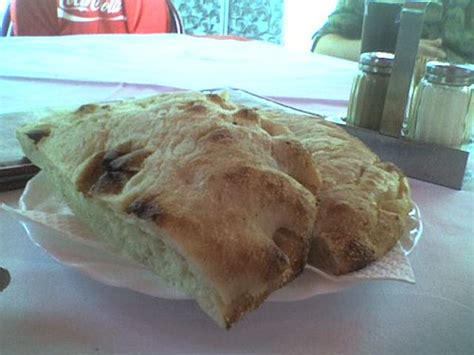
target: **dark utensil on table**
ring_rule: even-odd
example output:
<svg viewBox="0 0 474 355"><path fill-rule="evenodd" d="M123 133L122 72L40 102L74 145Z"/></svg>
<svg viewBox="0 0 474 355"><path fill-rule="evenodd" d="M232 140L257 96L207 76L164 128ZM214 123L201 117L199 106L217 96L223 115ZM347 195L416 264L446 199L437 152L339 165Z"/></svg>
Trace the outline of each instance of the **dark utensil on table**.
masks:
<svg viewBox="0 0 474 355"><path fill-rule="evenodd" d="M22 159L17 161L5 162L0 162L0 192L18 189L24 187L27 181L39 172L39 168L32 164L26 157Z"/></svg>
<svg viewBox="0 0 474 355"><path fill-rule="evenodd" d="M7 287L9 284L11 280L11 277L9 271L5 269L0 267L0 292L4 291Z"/></svg>

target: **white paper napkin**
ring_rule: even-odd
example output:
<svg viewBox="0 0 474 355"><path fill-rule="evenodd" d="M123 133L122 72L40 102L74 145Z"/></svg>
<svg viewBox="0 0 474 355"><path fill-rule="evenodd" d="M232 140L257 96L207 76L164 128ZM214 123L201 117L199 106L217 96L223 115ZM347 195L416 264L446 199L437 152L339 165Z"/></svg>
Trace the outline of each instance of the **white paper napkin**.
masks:
<svg viewBox="0 0 474 355"><path fill-rule="evenodd" d="M143 293L158 297L173 299L185 299L189 296L167 286L159 277L144 267L124 257L107 251L102 243L98 241L90 230L76 218L62 198L48 182L42 172L28 182L22 195L17 209L4 205L0 206L17 217L21 222L32 241L44 249L54 258L64 264L77 269L95 279L109 285L128 288ZM307 266L302 274L294 281L271 295L270 300L277 301L292 301L304 299L315 295L339 291L358 282L376 280L394 280L415 283L413 270L406 255L413 249L421 235L422 227L418 209L414 208L410 221L410 228L399 243L381 259L371 264L362 270L338 277L327 274L313 267Z"/></svg>

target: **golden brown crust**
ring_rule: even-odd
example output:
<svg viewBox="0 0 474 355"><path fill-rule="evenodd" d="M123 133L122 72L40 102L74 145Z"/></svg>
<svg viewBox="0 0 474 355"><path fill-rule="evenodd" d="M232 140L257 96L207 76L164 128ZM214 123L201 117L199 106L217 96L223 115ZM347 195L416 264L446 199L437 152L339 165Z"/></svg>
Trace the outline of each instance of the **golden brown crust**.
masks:
<svg viewBox="0 0 474 355"><path fill-rule="evenodd" d="M380 258L395 245L404 232L406 219L412 205L407 180L397 167L390 163L382 161L359 140L351 136L342 129L320 118L276 112L264 112L267 118L287 126L311 153L323 180L323 186L320 191L320 203L318 215L315 223L308 262L313 265L336 275L343 274L363 268L371 262Z"/></svg>
<svg viewBox="0 0 474 355"><path fill-rule="evenodd" d="M160 96L110 105L86 105L74 112L49 119L50 134L31 140L26 137L36 126L23 127L18 134L27 154L33 149L41 154L29 154L40 167L47 160L87 198L98 202L115 213L118 218L138 226L153 239L165 231L164 242L178 252L189 264L192 271L214 290L218 309L225 326L229 326L247 312L255 308L273 291L296 277L303 269L309 249L310 233L318 207L315 197L322 182L310 155L288 129L264 118L252 109L240 109L218 96L190 93Z"/></svg>

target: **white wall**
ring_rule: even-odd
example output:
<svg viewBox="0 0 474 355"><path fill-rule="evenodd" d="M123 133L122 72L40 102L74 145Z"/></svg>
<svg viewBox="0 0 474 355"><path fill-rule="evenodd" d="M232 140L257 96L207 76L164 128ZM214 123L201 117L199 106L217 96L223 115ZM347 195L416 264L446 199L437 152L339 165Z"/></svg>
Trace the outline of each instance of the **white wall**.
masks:
<svg viewBox="0 0 474 355"><path fill-rule="evenodd" d="M311 37L325 22L328 16L336 8L337 0L285 0L285 12L284 16L285 20L284 29L284 43L285 47L295 50L308 51L310 50L312 43Z"/></svg>

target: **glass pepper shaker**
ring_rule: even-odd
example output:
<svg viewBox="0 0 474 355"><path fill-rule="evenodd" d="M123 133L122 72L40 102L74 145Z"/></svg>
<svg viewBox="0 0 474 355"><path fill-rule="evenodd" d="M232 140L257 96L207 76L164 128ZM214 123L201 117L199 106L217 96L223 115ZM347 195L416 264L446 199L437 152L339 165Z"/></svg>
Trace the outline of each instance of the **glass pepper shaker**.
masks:
<svg viewBox="0 0 474 355"><path fill-rule="evenodd" d="M393 65L394 58L394 54L382 52L368 52L361 55L359 63L359 72L353 82L349 104L347 118L347 123L351 125L365 128L373 130L379 130L384 108L385 101Z"/></svg>
<svg viewBox="0 0 474 355"><path fill-rule="evenodd" d="M456 148L460 148L463 144L468 143L471 137L472 126L474 119L474 100L473 96L474 78L474 66L467 64L460 65L431 61L426 64L426 73L414 92L408 119L407 136L414 140Z"/></svg>

